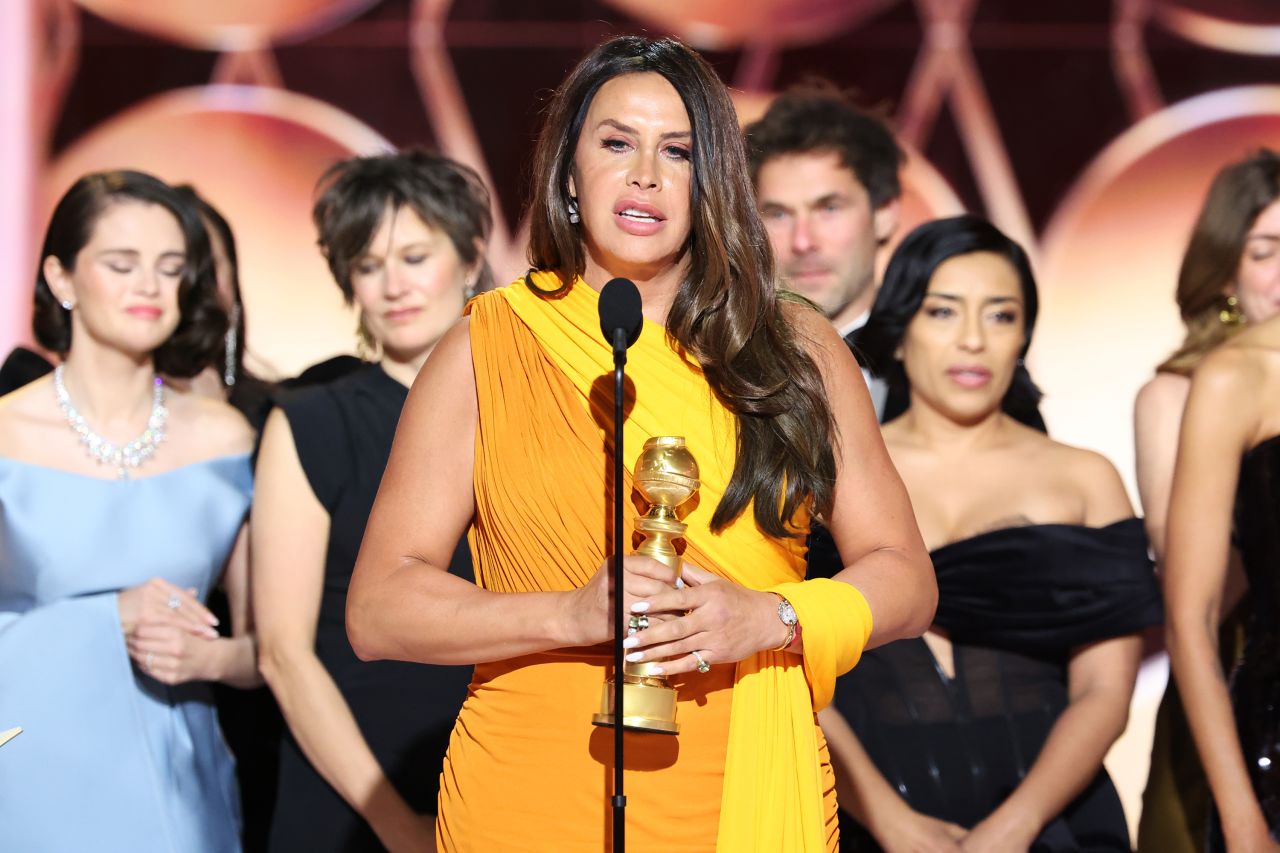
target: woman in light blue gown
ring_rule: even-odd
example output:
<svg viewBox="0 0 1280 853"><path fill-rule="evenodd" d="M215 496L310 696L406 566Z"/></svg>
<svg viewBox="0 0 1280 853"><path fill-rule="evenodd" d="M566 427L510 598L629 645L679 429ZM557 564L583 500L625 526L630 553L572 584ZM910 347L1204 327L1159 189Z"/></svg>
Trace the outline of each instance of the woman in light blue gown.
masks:
<svg viewBox="0 0 1280 853"><path fill-rule="evenodd" d="M207 235L198 217L167 184L139 172L111 172L85 176L64 195L50 221L36 284L34 326L40 344L63 359L56 372L0 399L0 729L21 725L23 733L0 748L0 849L17 851L201 852L239 851L239 811L233 763L218 727L208 682L248 686L258 683L247 603L244 528L251 490L252 429L231 406L168 386L162 376L193 377L218 352L228 319L217 305ZM232 636L220 639L201 600L223 578L231 601Z"/></svg>

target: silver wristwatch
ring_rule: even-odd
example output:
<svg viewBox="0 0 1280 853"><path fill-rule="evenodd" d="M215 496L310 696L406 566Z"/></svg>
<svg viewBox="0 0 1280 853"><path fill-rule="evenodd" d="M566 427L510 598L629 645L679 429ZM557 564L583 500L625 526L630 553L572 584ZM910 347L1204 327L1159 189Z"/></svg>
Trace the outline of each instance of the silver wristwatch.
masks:
<svg viewBox="0 0 1280 853"><path fill-rule="evenodd" d="M792 604L784 597L780 597L777 612L779 619L788 629L785 642L772 651L783 651L790 647L795 641L797 631L798 617Z"/></svg>

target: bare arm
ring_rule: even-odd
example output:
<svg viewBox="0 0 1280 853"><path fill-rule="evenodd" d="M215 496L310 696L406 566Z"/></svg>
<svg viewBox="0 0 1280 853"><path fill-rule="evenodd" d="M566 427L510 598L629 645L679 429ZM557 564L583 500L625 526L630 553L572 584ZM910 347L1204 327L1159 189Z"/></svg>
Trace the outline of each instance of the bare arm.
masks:
<svg viewBox="0 0 1280 853"><path fill-rule="evenodd" d="M347 628L354 650L363 659L387 658L441 664L481 663L558 648L593 645L610 639L607 572L597 570L585 587L565 592L500 593L484 590L446 571L452 555L474 514L473 463L477 417L476 387L471 358L468 319L461 320L437 345L410 391L355 568L347 602ZM632 572L635 567L656 575L666 570L648 558L628 557L624 607L663 584Z"/></svg>
<svg viewBox="0 0 1280 853"><path fill-rule="evenodd" d="M247 525L241 528L228 563L223 582L228 601L231 625L231 636L213 641L214 660L211 680L219 681L241 689L255 688L263 683L257 667L256 640L250 606L249 581L249 536Z"/></svg>
<svg viewBox="0 0 1280 853"><path fill-rule="evenodd" d="M1042 749L1025 778L996 810L976 827L963 844L965 850L1026 850L1045 825L1055 818L1096 776L1111 745L1123 733L1141 654L1141 636L1134 634L1100 642L1074 652L1068 668L1069 704L1055 722Z"/></svg>
<svg viewBox="0 0 1280 853"><path fill-rule="evenodd" d="M1046 824L1055 819L1101 770L1106 753L1124 731L1141 656L1141 635L1136 633L1097 642L1073 651L1067 671L1068 704L1053 726L1029 773L995 811L975 827L963 845L966 850L1026 850ZM1123 482L1109 460L1090 451L1070 450L1067 465L1084 498L1082 524L1099 528L1133 516Z"/></svg>
<svg viewBox="0 0 1280 853"><path fill-rule="evenodd" d="M1229 847L1245 849L1246 840L1266 839L1268 831L1247 774L1224 675L1218 662L1217 637L1227 562L1239 460L1260 427L1263 376L1241 351L1221 350L1204 361L1195 376L1182 425L1169 519L1168 554L1165 568L1166 640L1188 720L1220 814Z"/></svg>
<svg viewBox="0 0 1280 853"><path fill-rule="evenodd" d="M834 758L839 757L834 766L838 802L870 832L887 853L919 853L925 851L948 853L961 850L958 842L968 833L966 828L915 812L881 774L844 718L829 706L817 715Z"/></svg>
<svg viewBox="0 0 1280 853"><path fill-rule="evenodd" d="M1164 567L1167 524L1180 427L1190 388L1190 379L1162 373L1147 383L1140 392L1135 403L1135 455L1137 482L1144 513L1144 524L1159 567ZM1237 551L1232 546L1220 610L1226 615L1238 604L1247 591L1248 585Z"/></svg>
<svg viewBox="0 0 1280 853"><path fill-rule="evenodd" d="M315 638L323 588L326 547L330 532L329 516L313 492L301 467L287 417L278 409L271 413L265 428L257 468L253 512L254 606L260 626L261 668L302 751L324 779L370 824L384 844L392 849L414 849L414 834L419 848L427 843L427 826L393 788L362 735L356 721L332 677L315 654Z"/></svg>
<svg viewBox="0 0 1280 853"><path fill-rule="evenodd" d="M918 636L928 629L937 606L937 588L932 562L922 540L908 494L886 450L862 373L847 345L824 319L812 312L805 312L806 330L814 342L813 350L823 375L838 432L836 451L837 475L834 509L827 523L847 568L833 576L858 588L868 600L873 616L873 630L866 647L873 648L900 638Z"/></svg>
<svg viewBox="0 0 1280 853"><path fill-rule="evenodd" d="M826 319L810 309L795 308L792 315L822 373L839 436L835 451L837 475L834 511L829 525L847 567L833 578L857 588L866 599L873 616L868 648L924 632L931 622L937 602L936 580L904 486L884 447L864 379L851 352ZM733 663L759 651L778 647L787 634L777 616L778 596L722 582L693 567L686 567L686 578L694 582L686 589L664 591L648 600L652 612L684 615L625 640L624 646L638 649L630 659L672 659L662 665L670 675L696 668L695 649L711 664ZM803 652L803 640L789 649L793 653Z"/></svg>
<svg viewBox="0 0 1280 853"><path fill-rule="evenodd" d="M1144 515L1144 522L1151 545L1158 561L1164 559L1166 527L1180 424L1190 385L1188 378L1167 374L1159 374L1142 387L1135 401L1134 414L1135 462L1137 483Z"/></svg>
<svg viewBox="0 0 1280 853"><path fill-rule="evenodd" d="M245 689L261 686L256 659L256 644L250 611L248 583L248 525L242 523L229 553L221 581L227 596L230 612L230 636L223 637L210 627L218 622L194 594L195 590L180 590L159 578L121 592L119 605L129 653L142 669L161 682L175 684L191 681L214 681ZM241 415L223 402L191 398L180 404L192 435L200 436L204 452L211 456L249 452L253 445L255 434Z"/></svg>

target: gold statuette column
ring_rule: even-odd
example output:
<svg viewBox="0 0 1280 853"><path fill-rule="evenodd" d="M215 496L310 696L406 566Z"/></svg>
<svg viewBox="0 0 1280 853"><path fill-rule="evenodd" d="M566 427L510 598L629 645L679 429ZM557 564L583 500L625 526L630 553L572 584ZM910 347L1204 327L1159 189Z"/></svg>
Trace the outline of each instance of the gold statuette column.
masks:
<svg viewBox="0 0 1280 853"><path fill-rule="evenodd" d="M635 520L636 531L646 537L635 553L650 557L673 569L676 579L680 577L682 561L673 544L688 527L677 519L677 508L692 498L700 486L698 466L683 437L661 436L648 439L636 464L633 481L636 488L650 505L648 512ZM652 671L660 662L625 663L623 673L624 711L623 724L626 729L677 735L679 728L676 718L676 691L664 676ZM593 716L593 724L612 727L616 722L613 710L613 681L606 681L602 690L601 712Z"/></svg>

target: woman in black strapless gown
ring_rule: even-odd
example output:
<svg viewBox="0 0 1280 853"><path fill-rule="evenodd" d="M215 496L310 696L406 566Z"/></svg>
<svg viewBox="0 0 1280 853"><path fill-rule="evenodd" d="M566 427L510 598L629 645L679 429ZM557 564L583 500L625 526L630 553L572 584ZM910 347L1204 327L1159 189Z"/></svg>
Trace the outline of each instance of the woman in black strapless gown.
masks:
<svg viewBox="0 0 1280 853"><path fill-rule="evenodd" d="M1100 456L1049 440L1037 410L1039 393L1022 364L1037 311L1035 284L1022 249L986 222L971 216L928 223L910 234L894 254L859 347L901 404L884 428L885 441L909 491L922 533L930 546L940 589L935 623L924 638L899 641L864 653L860 664L837 683L834 709L821 716L837 768L843 850L1129 851L1129 835L1121 801L1101 765L1104 754L1124 728L1140 654L1139 630L1161 621L1160 598L1143 531L1113 467Z"/></svg>
<svg viewBox="0 0 1280 853"><path fill-rule="evenodd" d="M1207 850L1280 851L1280 626L1280 316L1253 327L1206 358L1194 376L1183 424L1170 513L1169 554L1165 583L1169 606L1168 643L1173 669L1216 805L1207 840ZM1250 586L1244 653L1231 677L1229 690L1216 656L1216 629L1232 529Z"/></svg>

